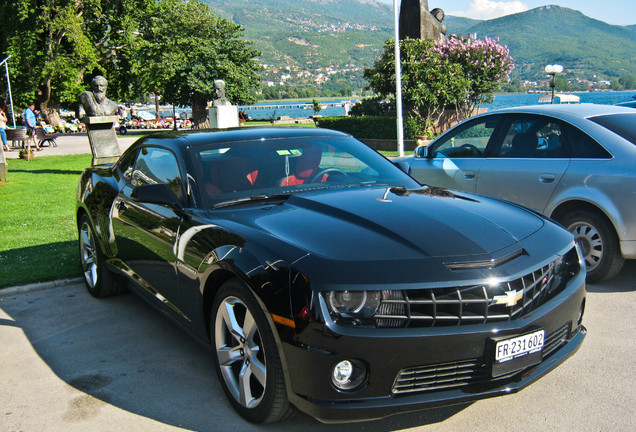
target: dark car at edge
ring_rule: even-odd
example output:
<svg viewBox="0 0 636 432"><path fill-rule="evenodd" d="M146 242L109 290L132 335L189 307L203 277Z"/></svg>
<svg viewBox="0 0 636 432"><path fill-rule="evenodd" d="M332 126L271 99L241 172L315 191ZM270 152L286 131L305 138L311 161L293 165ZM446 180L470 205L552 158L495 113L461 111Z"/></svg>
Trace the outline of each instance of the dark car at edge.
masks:
<svg viewBox="0 0 636 432"><path fill-rule="evenodd" d="M294 407L326 423L379 418L402 412L466 402L520 391L559 365L579 348L587 332L582 324L585 302L585 268L572 234L539 214L501 201L467 193L422 186L381 155L346 134L322 129L284 128L246 128L226 131L152 134L137 141L113 164L85 168L76 194L80 257L87 289L98 298L130 289L211 349L221 385L235 410L252 423L272 422L286 417Z"/></svg>

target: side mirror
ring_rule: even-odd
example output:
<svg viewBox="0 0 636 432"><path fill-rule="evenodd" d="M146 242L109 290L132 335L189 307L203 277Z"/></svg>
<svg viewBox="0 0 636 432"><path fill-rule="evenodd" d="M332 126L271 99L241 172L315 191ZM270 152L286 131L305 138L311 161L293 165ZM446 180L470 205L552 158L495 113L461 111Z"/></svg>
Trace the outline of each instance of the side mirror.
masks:
<svg viewBox="0 0 636 432"><path fill-rule="evenodd" d="M396 161L392 163L399 168L401 170L407 174L409 174L410 170L410 164L405 161Z"/></svg>
<svg viewBox="0 0 636 432"><path fill-rule="evenodd" d="M418 146L415 151L415 156L418 158L429 158L430 156L430 146Z"/></svg>
<svg viewBox="0 0 636 432"><path fill-rule="evenodd" d="M134 187L131 193L131 198L136 201L147 203L167 205L178 210L182 210L184 207L172 190L164 183L157 183L155 184L143 185Z"/></svg>

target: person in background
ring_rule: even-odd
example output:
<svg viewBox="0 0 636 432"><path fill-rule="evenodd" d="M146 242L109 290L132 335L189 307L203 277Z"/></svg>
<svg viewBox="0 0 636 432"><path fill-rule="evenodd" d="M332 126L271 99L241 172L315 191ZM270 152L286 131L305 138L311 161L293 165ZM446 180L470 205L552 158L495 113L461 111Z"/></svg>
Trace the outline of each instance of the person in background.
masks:
<svg viewBox="0 0 636 432"><path fill-rule="evenodd" d="M0 138L4 147L5 151L9 152L12 151L8 146L7 141L6 131L5 131L8 120L6 113L6 101L0 99Z"/></svg>
<svg viewBox="0 0 636 432"><path fill-rule="evenodd" d="M35 106L34 103L30 103L27 109L25 110L24 115L25 126L27 129L27 133L28 137L27 142L28 148L30 151L31 142L35 146L37 151L41 151L42 149L38 144L36 138L36 128L37 124L34 110Z"/></svg>

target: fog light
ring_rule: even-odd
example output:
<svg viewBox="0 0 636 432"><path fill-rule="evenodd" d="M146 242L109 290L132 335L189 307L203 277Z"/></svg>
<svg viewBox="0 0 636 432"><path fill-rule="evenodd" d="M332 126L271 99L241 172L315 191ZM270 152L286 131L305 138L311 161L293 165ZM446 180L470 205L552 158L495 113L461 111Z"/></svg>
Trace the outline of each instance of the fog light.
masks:
<svg viewBox="0 0 636 432"><path fill-rule="evenodd" d="M365 382L367 374L366 368L361 362L353 360L343 360L334 366L331 376L331 380L336 389L348 391L357 389Z"/></svg>
<svg viewBox="0 0 636 432"><path fill-rule="evenodd" d="M334 381L337 386L341 386L345 385L349 383L353 372L353 365L347 360L341 362L336 365L333 371L333 377Z"/></svg>

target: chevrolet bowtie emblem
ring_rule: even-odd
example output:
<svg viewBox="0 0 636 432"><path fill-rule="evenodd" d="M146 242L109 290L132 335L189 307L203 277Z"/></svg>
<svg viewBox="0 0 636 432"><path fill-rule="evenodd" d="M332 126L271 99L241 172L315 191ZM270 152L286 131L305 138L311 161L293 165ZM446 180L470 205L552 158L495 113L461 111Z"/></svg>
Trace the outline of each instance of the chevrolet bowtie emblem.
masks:
<svg viewBox="0 0 636 432"><path fill-rule="evenodd" d="M493 296L493 304L504 304L509 307L515 306L519 300L523 298L524 292L523 290L518 291L514 290L512 291L508 291L503 295Z"/></svg>

